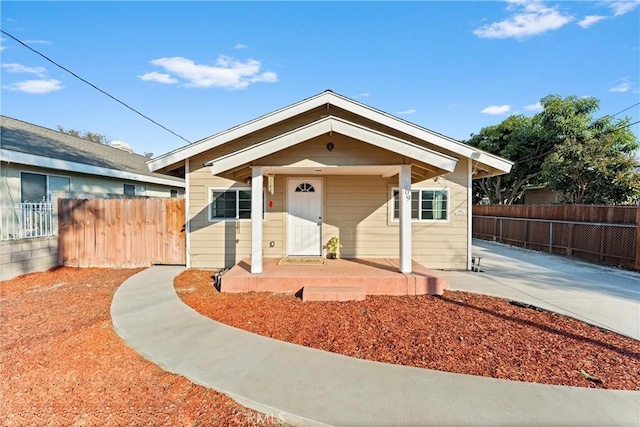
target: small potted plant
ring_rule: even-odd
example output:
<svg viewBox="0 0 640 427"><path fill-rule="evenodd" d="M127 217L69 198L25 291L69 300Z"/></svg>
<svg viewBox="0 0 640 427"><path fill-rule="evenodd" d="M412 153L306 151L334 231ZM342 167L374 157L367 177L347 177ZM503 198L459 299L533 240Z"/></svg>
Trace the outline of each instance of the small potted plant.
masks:
<svg viewBox="0 0 640 427"><path fill-rule="evenodd" d="M333 236L327 243L326 245L327 253L327 259L337 259L339 256L339 250L342 246L339 241L339 239L337 236Z"/></svg>

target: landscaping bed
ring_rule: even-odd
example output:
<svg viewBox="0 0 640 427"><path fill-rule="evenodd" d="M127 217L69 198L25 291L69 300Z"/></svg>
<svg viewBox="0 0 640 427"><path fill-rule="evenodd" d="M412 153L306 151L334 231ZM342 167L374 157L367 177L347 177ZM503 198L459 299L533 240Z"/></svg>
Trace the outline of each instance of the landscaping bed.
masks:
<svg viewBox="0 0 640 427"><path fill-rule="evenodd" d="M144 359L126 345L114 331L110 316L110 304L115 291L122 282L140 270L128 269L85 269L62 268L52 271L27 275L0 283L0 426L124 426L163 426L272 425L280 423L278 417L261 414L243 407L227 396L193 383L181 376L169 373Z"/></svg>
<svg viewBox="0 0 640 427"><path fill-rule="evenodd" d="M218 292L213 286L213 271L187 270L175 279L175 289L184 302L205 316L254 333L297 344L358 358L396 364L504 379L559 385L628 390L640 390L640 342L584 323L575 319L553 313L515 305L504 299L470 293L445 291L444 296L368 296L364 302L304 302L290 294L260 293L232 294Z"/></svg>

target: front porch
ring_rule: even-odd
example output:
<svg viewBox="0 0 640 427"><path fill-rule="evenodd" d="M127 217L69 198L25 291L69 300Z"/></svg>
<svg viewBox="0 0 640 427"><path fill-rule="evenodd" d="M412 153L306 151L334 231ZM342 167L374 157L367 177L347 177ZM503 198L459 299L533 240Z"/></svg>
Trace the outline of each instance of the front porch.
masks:
<svg viewBox="0 0 640 427"><path fill-rule="evenodd" d="M415 261L411 273L402 273L399 269L399 259L344 259L328 260L322 265L279 265L280 258L264 258L263 263L263 270L260 274L251 273L250 259L243 260L221 277L221 292L290 292L295 293L304 292L304 287L329 288L334 291L338 288L361 288L365 295L441 295L449 286L445 280Z"/></svg>

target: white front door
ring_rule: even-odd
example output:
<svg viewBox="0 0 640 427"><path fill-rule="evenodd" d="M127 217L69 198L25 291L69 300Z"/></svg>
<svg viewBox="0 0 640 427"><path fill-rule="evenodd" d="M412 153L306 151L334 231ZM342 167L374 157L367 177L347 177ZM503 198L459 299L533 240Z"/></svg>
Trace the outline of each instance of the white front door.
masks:
<svg viewBox="0 0 640 427"><path fill-rule="evenodd" d="M288 203L288 255L309 256L322 256L322 251L321 237L322 221L322 179L289 178L287 187Z"/></svg>

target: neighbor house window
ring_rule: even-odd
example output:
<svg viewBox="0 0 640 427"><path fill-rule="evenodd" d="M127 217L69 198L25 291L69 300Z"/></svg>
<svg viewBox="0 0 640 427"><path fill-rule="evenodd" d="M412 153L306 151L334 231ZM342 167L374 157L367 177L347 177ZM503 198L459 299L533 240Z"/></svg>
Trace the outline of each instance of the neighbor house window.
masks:
<svg viewBox="0 0 640 427"><path fill-rule="evenodd" d="M52 192L63 191L70 192L70 178L66 177L33 173L21 172L21 202L26 203L46 202L51 201Z"/></svg>
<svg viewBox="0 0 640 427"><path fill-rule="evenodd" d="M438 189L420 189L411 191L411 216L412 220L425 221L444 221L448 220L448 190ZM397 188L393 190L393 220L399 220L399 191Z"/></svg>
<svg viewBox="0 0 640 427"><path fill-rule="evenodd" d="M144 185L124 184L123 191L124 195L132 197L135 196L145 196L146 194L146 188Z"/></svg>
<svg viewBox="0 0 640 427"><path fill-rule="evenodd" d="M251 188L235 188L233 189L211 189L210 194L209 217L211 221L222 220L251 219ZM264 215L264 203L263 205L263 217Z"/></svg>
<svg viewBox="0 0 640 427"><path fill-rule="evenodd" d="M124 195L129 196L135 196L135 185L131 184L124 184Z"/></svg>

